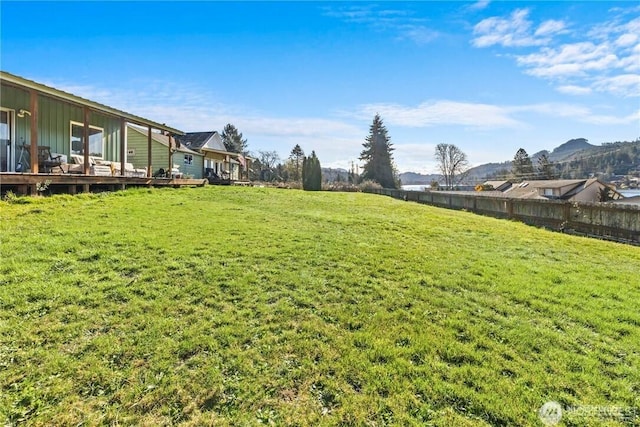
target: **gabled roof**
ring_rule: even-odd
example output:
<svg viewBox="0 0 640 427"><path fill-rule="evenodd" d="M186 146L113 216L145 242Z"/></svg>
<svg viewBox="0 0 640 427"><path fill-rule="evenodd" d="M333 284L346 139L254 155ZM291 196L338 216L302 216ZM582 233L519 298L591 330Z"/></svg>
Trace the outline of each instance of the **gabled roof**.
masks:
<svg viewBox="0 0 640 427"><path fill-rule="evenodd" d="M205 132L188 132L178 138L181 144L186 146L191 149L196 150L200 150L204 148L207 148L220 151L226 151L221 138L217 131L209 131Z"/></svg>
<svg viewBox="0 0 640 427"><path fill-rule="evenodd" d="M504 191L511 187L512 183L509 181L504 180L502 181L487 181L483 183L486 185L490 185L494 190L499 191Z"/></svg>
<svg viewBox="0 0 640 427"><path fill-rule="evenodd" d="M184 132L174 128L114 108L94 101L89 100L55 88L3 71L0 71L0 81L4 84L23 89L35 91L46 96L52 97L78 106L87 107L94 111L109 115L123 118L128 122L143 126L151 126L152 128L168 132L177 135L182 135Z"/></svg>

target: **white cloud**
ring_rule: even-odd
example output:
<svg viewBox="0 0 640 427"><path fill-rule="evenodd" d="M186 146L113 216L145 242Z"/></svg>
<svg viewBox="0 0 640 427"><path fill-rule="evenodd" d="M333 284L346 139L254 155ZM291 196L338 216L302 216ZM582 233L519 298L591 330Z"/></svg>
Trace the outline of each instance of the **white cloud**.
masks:
<svg viewBox="0 0 640 427"><path fill-rule="evenodd" d="M580 86L572 85L563 85L565 86L560 86L556 88L559 92L566 94L575 95L587 95L592 93L594 91L589 87Z"/></svg>
<svg viewBox="0 0 640 427"><path fill-rule="evenodd" d="M357 114L361 118L369 118L378 113L390 124L411 127L426 127L440 125L458 125L481 128L491 128L520 127L521 123L509 116L508 111L499 106L477 103L468 103L444 100L425 102L415 107L405 106L397 104L372 104L361 106Z"/></svg>
<svg viewBox="0 0 640 427"><path fill-rule="evenodd" d="M614 42L616 46L621 47L627 47L635 45L638 41L639 38L637 34L627 33L624 34L618 37L618 39Z"/></svg>
<svg viewBox="0 0 640 427"><path fill-rule="evenodd" d="M395 144L393 145L395 149L393 153L395 163L402 166L400 172L412 171L422 173L431 173L437 167L434 157L436 143L424 142L418 143L409 143Z"/></svg>
<svg viewBox="0 0 640 427"><path fill-rule="evenodd" d="M480 0L468 6L467 7L468 10L475 11L483 10L487 8L491 2L489 1L491 0Z"/></svg>
<svg viewBox="0 0 640 427"><path fill-rule="evenodd" d="M529 9L517 9L507 18L495 17L487 18L475 25L473 33L476 37L472 40L473 45L477 47L487 47L495 45L500 45L506 47L520 47L544 45L550 42L550 36L563 30L567 26L561 21L552 20L544 22L535 32L532 32L532 22L528 19Z"/></svg>
<svg viewBox="0 0 640 427"><path fill-rule="evenodd" d="M640 75L636 74L623 74L625 75L620 75L598 79L594 84L595 90L602 92L609 92L624 97L636 97L640 96Z"/></svg>
<svg viewBox="0 0 640 427"><path fill-rule="evenodd" d="M420 45L429 43L441 35L439 32L431 28L424 25L425 19L416 17L412 11L407 9L381 9L374 5L356 5L358 6L338 7L329 7L325 8L325 14L329 16L344 20L345 22L369 26L371 28L377 31L389 31L397 34L398 39L403 40L410 40Z"/></svg>
<svg viewBox="0 0 640 427"><path fill-rule="evenodd" d="M640 18L634 16L629 20L628 10L616 9L614 16L583 32L575 31L570 34L577 41L551 46L554 35L568 35L568 24L563 21L549 20L542 22L532 35L531 30L534 24L529 18L529 10L519 8L506 18L494 17L481 21L475 26L473 44L478 47L497 45L505 47L538 47L535 51L525 54L514 55L517 64L529 75L546 79L558 85L556 89L562 93L572 95L583 95L595 92L607 93L618 96L631 97L640 96L639 83L640 73Z"/></svg>
<svg viewBox="0 0 640 427"><path fill-rule="evenodd" d="M546 36L558 33L564 32L566 25L563 21L553 20L549 20L542 23L535 32L534 36Z"/></svg>
<svg viewBox="0 0 640 427"><path fill-rule="evenodd" d="M587 107L579 105L560 103L542 103L540 104L535 104L519 106L508 108L514 113L535 113L551 117L560 118L572 119L578 122L599 125L623 125L632 124L639 119L640 110L632 113L626 116L615 116L596 113L591 109Z"/></svg>
<svg viewBox="0 0 640 427"><path fill-rule="evenodd" d="M566 44L557 49L549 48L543 48L537 53L528 55L516 56L517 64L529 67L526 73L540 77L555 77L567 75L586 75L587 71L598 70L603 70L616 65L619 60L607 43L596 45L590 42L580 42L582 43Z"/></svg>

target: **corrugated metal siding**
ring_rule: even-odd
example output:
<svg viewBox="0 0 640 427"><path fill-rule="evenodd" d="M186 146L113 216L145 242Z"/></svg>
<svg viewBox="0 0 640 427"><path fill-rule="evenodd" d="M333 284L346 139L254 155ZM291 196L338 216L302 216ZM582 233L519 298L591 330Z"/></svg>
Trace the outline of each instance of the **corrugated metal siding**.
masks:
<svg viewBox="0 0 640 427"><path fill-rule="evenodd" d="M2 86L2 90L0 98L0 106L17 111L20 109L24 109L29 110L30 106L29 95L27 91L22 90L12 87L6 86ZM15 128L16 146L18 147L23 144L30 144L30 119L28 115L23 118L20 118L14 115L15 119Z"/></svg>
<svg viewBox="0 0 640 427"><path fill-rule="evenodd" d="M147 134L131 128L127 128L127 150L134 150L135 154L127 156L127 160L137 168L143 168L147 167L148 155L148 138ZM195 178L202 178L203 174L203 158L201 155L193 154L193 165L185 165L184 158L185 153L177 151L172 155L172 164L178 165L180 172L191 175ZM169 166L169 158L168 147L152 139L152 173L156 174L160 168L167 170Z"/></svg>
<svg viewBox="0 0 640 427"><path fill-rule="evenodd" d="M38 145L49 146L52 152L70 156L70 143L71 121L82 123L84 119L82 108L45 96L38 96ZM90 116L90 124L104 129L104 160L120 161L120 137L119 133L120 127L119 119L92 112ZM30 99L29 92L9 86L2 86L2 94L1 99L2 107L13 109L17 112L20 109L30 110ZM15 116L16 141L17 146L31 143L30 136L31 116L26 116L22 118Z"/></svg>
<svg viewBox="0 0 640 427"><path fill-rule="evenodd" d="M148 138L146 134L143 134L136 130L129 128L127 130L127 149L129 150L133 149L136 153L133 155L128 155L127 158L128 162L133 164L137 168L143 168L147 167L148 155ZM168 148L162 144L152 139L152 174L156 174L160 168L167 170L168 164Z"/></svg>

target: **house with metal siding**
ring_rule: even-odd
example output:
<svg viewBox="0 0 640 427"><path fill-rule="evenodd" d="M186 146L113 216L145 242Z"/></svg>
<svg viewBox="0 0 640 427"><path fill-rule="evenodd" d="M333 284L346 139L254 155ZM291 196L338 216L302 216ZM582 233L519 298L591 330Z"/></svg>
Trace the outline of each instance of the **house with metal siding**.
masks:
<svg viewBox="0 0 640 427"><path fill-rule="evenodd" d="M142 125L147 138L147 147L151 144L153 129L169 135L183 135L182 131L51 87L0 70L0 172L4 173L3 182L33 185L38 178L34 176L32 180L17 175L37 174L42 173L37 160L42 146L52 153L61 155L68 159L73 155L84 159L81 172L89 176L91 163L95 158L101 161L118 163L120 173L123 178L126 172L127 154L126 128L128 124ZM195 165L189 165L183 173L191 173L195 176L202 176L202 166L194 156ZM139 168L148 168L147 176L152 176L148 157L146 162L138 162ZM168 154L152 153L158 156L160 162L165 158L168 166ZM62 178L56 178L55 182L61 182Z"/></svg>
<svg viewBox="0 0 640 427"><path fill-rule="evenodd" d="M0 125L3 134L0 146L0 171L8 172L33 170L30 163L31 127L36 118L29 109L30 101L30 91L12 86L2 86L1 106L2 116ZM84 108L54 98L38 96L38 114L36 127L38 146L49 146L51 152L62 154L68 158L72 154L84 155L82 139L84 131ZM120 162L120 119L94 110L89 117L90 147L95 149L89 153L95 158ZM74 145L73 139L80 143Z"/></svg>
<svg viewBox="0 0 640 427"><path fill-rule="evenodd" d="M175 138L158 132L151 133L152 145L152 175L158 175L161 169L165 171L171 170L175 164L178 167L180 174L189 176L195 179L201 179L203 176L204 164L204 155L188 148L179 143ZM137 168L141 168L146 167L148 159L148 136L145 130L136 126L128 125L126 130L127 146L127 160Z"/></svg>

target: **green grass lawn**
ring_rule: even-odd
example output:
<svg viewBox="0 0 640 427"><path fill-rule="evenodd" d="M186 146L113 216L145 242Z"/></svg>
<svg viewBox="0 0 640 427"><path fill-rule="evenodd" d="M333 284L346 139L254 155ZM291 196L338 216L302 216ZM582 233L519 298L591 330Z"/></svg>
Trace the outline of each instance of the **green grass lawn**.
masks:
<svg viewBox="0 0 640 427"><path fill-rule="evenodd" d="M132 190L118 193L21 199L0 204L0 420L10 425L259 425L439 425L443 426L542 425L537 411L546 401L558 401L566 410L561 425L639 425L640 407L640 248L554 233L513 222L415 204L375 195L250 188L209 187L196 189Z"/></svg>

